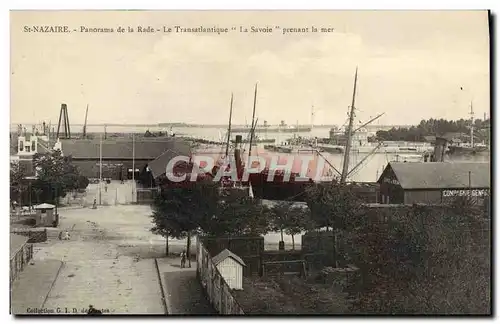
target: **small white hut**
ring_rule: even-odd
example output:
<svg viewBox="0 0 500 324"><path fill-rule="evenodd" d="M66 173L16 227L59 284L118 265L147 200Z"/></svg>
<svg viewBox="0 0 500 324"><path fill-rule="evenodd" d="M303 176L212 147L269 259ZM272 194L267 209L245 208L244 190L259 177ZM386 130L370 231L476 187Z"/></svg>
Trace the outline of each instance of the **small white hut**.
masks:
<svg viewBox="0 0 500 324"><path fill-rule="evenodd" d="M44 203L39 205L33 206L36 211L36 225L39 226L53 226L53 224L55 220L55 215L54 211L55 205L47 204L48 203Z"/></svg>
<svg viewBox="0 0 500 324"><path fill-rule="evenodd" d="M227 249L225 249L216 256L212 258L212 261L228 285L230 289L243 290L243 267L246 266L243 260L238 256Z"/></svg>

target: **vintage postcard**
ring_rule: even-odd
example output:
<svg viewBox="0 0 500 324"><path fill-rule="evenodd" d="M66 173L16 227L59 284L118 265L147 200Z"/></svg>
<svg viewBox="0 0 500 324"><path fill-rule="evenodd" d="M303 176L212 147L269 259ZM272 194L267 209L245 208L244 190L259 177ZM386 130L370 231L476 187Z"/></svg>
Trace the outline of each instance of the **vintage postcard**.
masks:
<svg viewBox="0 0 500 324"><path fill-rule="evenodd" d="M491 315L491 230L490 13L484 10L466 11L10 11L10 310L13 315L265 315L455 315L460 314Z"/></svg>

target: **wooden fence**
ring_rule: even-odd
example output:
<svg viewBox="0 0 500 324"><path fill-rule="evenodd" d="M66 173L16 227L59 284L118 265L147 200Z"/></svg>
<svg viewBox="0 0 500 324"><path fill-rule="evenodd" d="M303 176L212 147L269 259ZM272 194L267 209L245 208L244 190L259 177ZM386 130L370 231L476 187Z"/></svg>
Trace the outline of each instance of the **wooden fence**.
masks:
<svg viewBox="0 0 500 324"><path fill-rule="evenodd" d="M26 243L21 246L12 256L10 260L10 285L17 278L19 274L30 261L33 256L33 244Z"/></svg>
<svg viewBox="0 0 500 324"><path fill-rule="evenodd" d="M204 290L207 297L216 311L220 314L229 315L243 315L244 313L242 308L231 293L231 290L215 266L209 253L198 238L196 247L197 267L197 277Z"/></svg>

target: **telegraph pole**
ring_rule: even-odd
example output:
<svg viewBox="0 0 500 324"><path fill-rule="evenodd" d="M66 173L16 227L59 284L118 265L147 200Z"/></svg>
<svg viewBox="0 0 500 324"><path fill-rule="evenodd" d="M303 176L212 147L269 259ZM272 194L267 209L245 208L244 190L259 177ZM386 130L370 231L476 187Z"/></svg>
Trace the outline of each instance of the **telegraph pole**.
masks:
<svg viewBox="0 0 500 324"><path fill-rule="evenodd" d="M132 202L134 202L134 197L135 179L135 135L133 132L132 137L132 156L133 154L132 167Z"/></svg>
<svg viewBox="0 0 500 324"><path fill-rule="evenodd" d="M101 206L102 202L102 189L101 191L102 183L102 133L100 136L100 152L99 175L99 203Z"/></svg>

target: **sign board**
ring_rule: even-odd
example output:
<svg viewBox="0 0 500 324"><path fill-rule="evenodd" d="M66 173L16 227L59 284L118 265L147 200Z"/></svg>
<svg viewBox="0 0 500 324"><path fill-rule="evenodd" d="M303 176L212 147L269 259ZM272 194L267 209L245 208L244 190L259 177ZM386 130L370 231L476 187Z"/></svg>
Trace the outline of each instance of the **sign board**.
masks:
<svg viewBox="0 0 500 324"><path fill-rule="evenodd" d="M386 183L397 185L400 185L399 181L396 179L386 177L386 178L383 179L383 182Z"/></svg>
<svg viewBox="0 0 500 324"><path fill-rule="evenodd" d="M489 191L485 189L473 189L471 190L443 190L442 194L444 198L445 197L454 197L465 196L480 197L489 196Z"/></svg>

